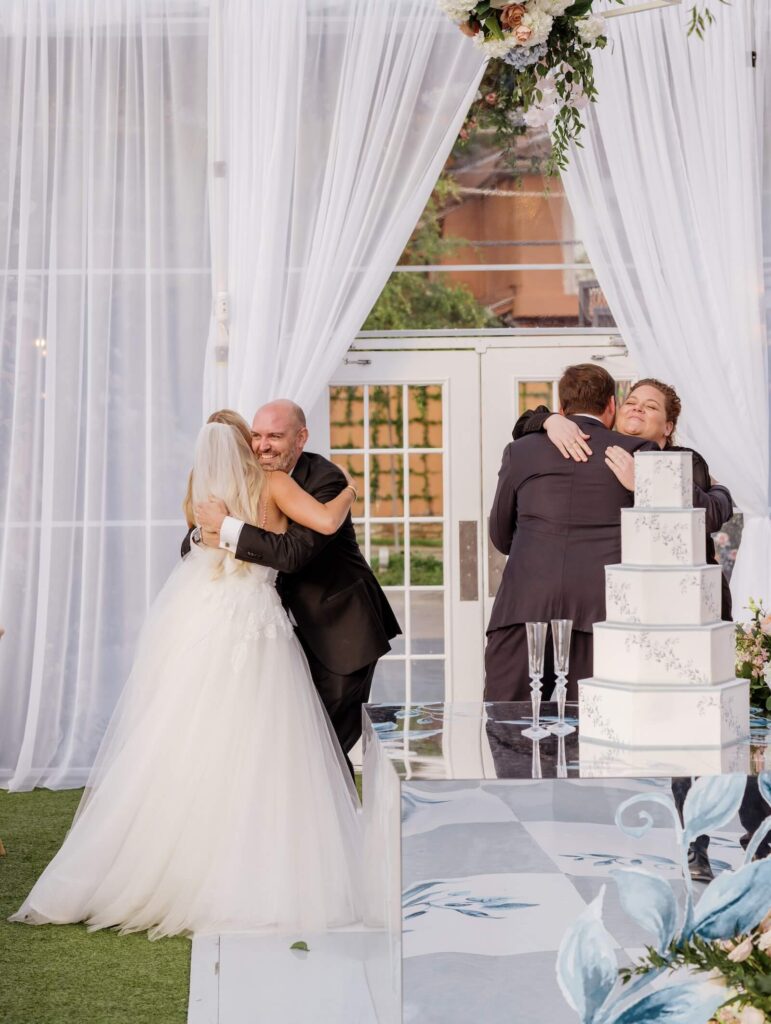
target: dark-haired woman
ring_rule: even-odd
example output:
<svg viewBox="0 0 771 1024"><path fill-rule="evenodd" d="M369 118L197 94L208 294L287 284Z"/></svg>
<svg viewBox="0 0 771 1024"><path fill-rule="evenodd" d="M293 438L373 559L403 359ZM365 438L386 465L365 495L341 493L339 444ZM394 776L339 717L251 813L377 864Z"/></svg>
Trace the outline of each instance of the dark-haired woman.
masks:
<svg viewBox="0 0 771 1024"><path fill-rule="evenodd" d="M713 536L732 515L733 503L729 490L712 480L706 460L693 449L677 446L673 442L682 403L673 387L649 377L636 383L616 413L615 430L625 435L642 437L656 443L663 449L674 451L692 451L693 457L694 506L705 508L706 542L707 562L717 562ZM584 462L593 453L589 445L590 438L575 422L540 406L536 410L525 412L516 423L513 433L514 439L538 430L545 430L550 439L566 458ZM605 461L623 485L634 490L634 460L630 454L617 445L606 450ZM726 576L721 576L721 618L727 621L732 621L731 593Z"/></svg>

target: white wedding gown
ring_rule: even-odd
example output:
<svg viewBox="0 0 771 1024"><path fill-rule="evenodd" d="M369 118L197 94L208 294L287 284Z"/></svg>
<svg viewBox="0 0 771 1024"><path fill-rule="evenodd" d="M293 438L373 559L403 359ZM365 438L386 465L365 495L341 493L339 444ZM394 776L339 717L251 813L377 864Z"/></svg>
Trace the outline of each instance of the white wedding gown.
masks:
<svg viewBox="0 0 771 1024"><path fill-rule="evenodd" d="M151 609L141 635L134 666L103 741L83 799L65 841L12 920L35 924L85 921L91 929L118 926L122 932L148 929L151 938L178 933L271 929L296 934L348 924L360 918L360 822L353 783L309 673L307 663L275 589L273 570L241 562L221 551L196 546L174 570Z"/></svg>

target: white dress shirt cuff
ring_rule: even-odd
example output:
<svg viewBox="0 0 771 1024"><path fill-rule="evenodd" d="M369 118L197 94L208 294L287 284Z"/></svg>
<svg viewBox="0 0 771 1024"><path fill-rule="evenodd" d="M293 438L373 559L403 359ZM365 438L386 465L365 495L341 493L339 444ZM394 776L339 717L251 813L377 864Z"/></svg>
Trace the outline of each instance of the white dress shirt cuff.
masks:
<svg viewBox="0 0 771 1024"><path fill-rule="evenodd" d="M225 517L220 530L220 548L226 549L235 553L242 528L245 524L241 521L231 517Z"/></svg>

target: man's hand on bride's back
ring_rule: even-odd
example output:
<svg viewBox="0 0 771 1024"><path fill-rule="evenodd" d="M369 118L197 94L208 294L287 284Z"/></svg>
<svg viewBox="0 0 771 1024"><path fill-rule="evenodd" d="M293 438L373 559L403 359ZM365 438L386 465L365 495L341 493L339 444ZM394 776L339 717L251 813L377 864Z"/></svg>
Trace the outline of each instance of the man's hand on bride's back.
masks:
<svg viewBox="0 0 771 1024"><path fill-rule="evenodd" d="M592 454L592 450L587 443L590 435L583 432L575 422L558 413L554 413L544 422L544 428L550 440L566 458L570 458L578 462L586 462Z"/></svg>

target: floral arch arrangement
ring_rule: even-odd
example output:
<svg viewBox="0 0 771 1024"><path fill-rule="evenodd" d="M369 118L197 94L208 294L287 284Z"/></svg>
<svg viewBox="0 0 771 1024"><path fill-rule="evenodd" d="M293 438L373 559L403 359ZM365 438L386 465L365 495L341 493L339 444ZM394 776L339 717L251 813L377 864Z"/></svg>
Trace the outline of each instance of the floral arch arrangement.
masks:
<svg viewBox="0 0 771 1024"><path fill-rule="evenodd" d="M606 17L592 12L593 0L437 0L439 7L490 59L480 96L472 108L467 122L466 135L477 126L492 126L505 148L509 148L513 136L524 133L528 127L549 126L553 149L546 170L551 175L566 167L570 141L577 141L584 127L580 111L597 98L591 51L607 46ZM710 10L703 2L692 5L688 32L700 37L714 18ZM623 6L626 0L613 0Z"/></svg>

